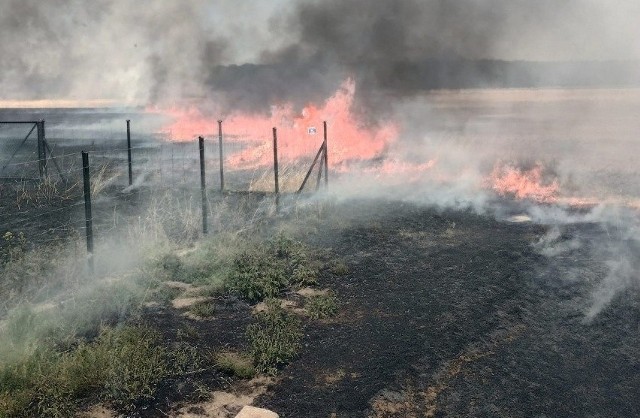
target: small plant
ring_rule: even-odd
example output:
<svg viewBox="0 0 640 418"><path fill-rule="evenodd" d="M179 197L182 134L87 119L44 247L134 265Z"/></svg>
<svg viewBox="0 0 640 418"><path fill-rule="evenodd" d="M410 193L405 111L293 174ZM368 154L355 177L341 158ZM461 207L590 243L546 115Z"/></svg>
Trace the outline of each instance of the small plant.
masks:
<svg viewBox="0 0 640 418"><path fill-rule="evenodd" d="M109 365L105 374L104 388L108 397L118 408L131 409L137 402L151 398L157 385L169 372L167 361L167 352L160 344L160 335L151 329L140 327L126 327L119 330L108 330L102 333L98 341L98 348L104 350Z"/></svg>
<svg viewBox="0 0 640 418"><path fill-rule="evenodd" d="M287 286L288 282L285 270L284 265L276 259L265 252L246 252L236 259L234 262L233 268L227 279L227 286L230 291L245 299L250 302L258 302L266 298L275 297Z"/></svg>
<svg viewBox="0 0 640 418"><path fill-rule="evenodd" d="M244 379L251 379L256 373L251 357L245 354L236 352L224 351L215 355L215 363L217 368L226 373Z"/></svg>
<svg viewBox="0 0 640 418"><path fill-rule="evenodd" d="M193 339L197 339L199 336L199 332L197 328L191 325L187 324L180 328L178 329L176 335L179 340L183 341Z"/></svg>
<svg viewBox="0 0 640 418"><path fill-rule="evenodd" d="M281 234L277 238L254 250L245 252L235 259L230 272L227 278L226 285L231 292L252 303L278 296L282 291L291 286L300 286L316 284L317 269L309 260L304 245Z"/></svg>
<svg viewBox="0 0 640 418"><path fill-rule="evenodd" d="M214 316L215 310L214 304L210 300L206 300L195 303L189 307L189 312L198 317L203 318L210 318Z"/></svg>
<svg viewBox="0 0 640 418"><path fill-rule="evenodd" d="M301 322L296 316L284 310L276 300L270 299L267 303L267 309L257 315L257 321L247 327L247 336L249 341L250 351L256 371L271 374L275 374L280 367L288 363L297 353L301 346L300 342L302 337Z"/></svg>
<svg viewBox="0 0 640 418"><path fill-rule="evenodd" d="M331 273L338 276L344 276L348 274L349 272L349 267L344 262L340 261L335 261L337 262L334 262L330 269Z"/></svg>
<svg viewBox="0 0 640 418"><path fill-rule="evenodd" d="M150 329L142 327L124 327L115 329L104 329L93 343L79 342L73 348L60 352L52 346L42 345L15 361L0 363L0 417L40 416L47 417L62 417L73 416L80 400L94 393L104 396L120 409L129 410L137 403L153 396L156 386L168 374L167 351L159 345L159 335Z"/></svg>
<svg viewBox="0 0 640 418"><path fill-rule="evenodd" d="M305 307L310 318L315 319L323 319L333 317L338 314L338 303L337 299L333 294L329 294L327 295L318 295L309 297L305 303Z"/></svg>
<svg viewBox="0 0 640 418"><path fill-rule="evenodd" d="M2 245L0 248L0 266L4 266L8 263L21 259L24 255L27 249L25 235L21 232L16 234L8 230L2 237Z"/></svg>
<svg viewBox="0 0 640 418"><path fill-rule="evenodd" d="M206 360L197 347L185 341L179 341L169 353L171 369L173 374L178 376L196 372L200 370L205 366Z"/></svg>

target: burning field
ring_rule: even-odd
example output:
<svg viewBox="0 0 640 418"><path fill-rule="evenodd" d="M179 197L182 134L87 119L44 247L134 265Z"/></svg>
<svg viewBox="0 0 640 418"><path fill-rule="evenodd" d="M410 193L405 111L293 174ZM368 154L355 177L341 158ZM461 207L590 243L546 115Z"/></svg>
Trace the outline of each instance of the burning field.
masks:
<svg viewBox="0 0 640 418"><path fill-rule="evenodd" d="M107 146L91 151L94 235L94 275L87 271L81 185L53 178L33 183L6 180L3 185L2 303L3 363L0 398L1 414L51 416L234 416L247 403L270 409L285 417L310 416L637 416L639 295L637 276L638 223L633 170L621 155L608 159L595 140L609 134L628 146L635 118L620 115L638 99L636 94L615 92L487 91L436 93L424 98L435 121L408 155L406 123L363 128L346 106L356 86L346 85L324 105L283 117L281 161L290 162L291 191L295 191L318 146L316 135L307 153L297 140L329 113L329 189L295 195L283 189L278 208L274 205L271 138L264 143L254 132L275 122L248 115L224 121L226 191L221 194L215 158L206 158L209 235L202 234L197 148L189 137L203 128L201 114L171 112L156 123L164 133L160 139L138 136L134 148L134 185L127 186L126 161ZM607 102L620 123L613 129L591 114L589 130L566 122L579 116L569 111L579 103ZM71 179L79 140L56 135L70 125L62 119L49 128L58 153L71 161L60 168ZM129 115L107 111L91 116L107 121ZM166 126L183 136L167 142ZM209 142L206 154L218 156L215 140ZM146 109L137 114L156 118L159 111ZM589 159L600 168L578 166ZM537 125L554 127L533 133ZM527 113L512 110L526 105Z"/></svg>
<svg viewBox="0 0 640 418"><path fill-rule="evenodd" d="M636 157L640 152L640 51L636 44L640 7L630 0L612 6L580 1L458 1L277 0L242 4L232 1L131 2L124 0L96 0L91 7L70 1L9 0L0 6L0 246L0 417L246 417L247 407L265 408L281 417L443 417L447 416L562 417L640 417L640 186Z"/></svg>

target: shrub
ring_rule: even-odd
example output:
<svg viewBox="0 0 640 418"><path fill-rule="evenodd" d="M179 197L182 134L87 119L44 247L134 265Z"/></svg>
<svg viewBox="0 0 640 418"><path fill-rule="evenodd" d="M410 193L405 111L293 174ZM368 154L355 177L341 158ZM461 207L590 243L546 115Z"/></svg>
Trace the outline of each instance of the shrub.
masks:
<svg viewBox="0 0 640 418"><path fill-rule="evenodd" d="M251 251L246 251L234 260L231 270L227 277L226 286L231 292L252 303L278 296L282 291L291 286L311 285L316 283L317 269L309 262L305 246L301 243L279 234L277 238Z"/></svg>
<svg viewBox="0 0 640 418"><path fill-rule="evenodd" d="M252 358L257 372L275 374L280 366L287 364L297 353L301 346L302 333L300 320L292 314L285 311L276 300L268 300L266 310L258 314L256 322L248 326L247 333Z"/></svg>
<svg viewBox="0 0 640 418"><path fill-rule="evenodd" d="M253 365L252 359L250 356L240 353L226 351L216 354L215 359L216 367L222 371L231 375L244 379L248 379L254 376L256 371Z"/></svg>
<svg viewBox="0 0 640 418"><path fill-rule="evenodd" d="M335 316L338 312L338 305L337 298L331 294L323 295L312 296L307 299L305 306L309 316L313 319L321 319Z"/></svg>
<svg viewBox="0 0 640 418"><path fill-rule="evenodd" d="M203 318L210 318L214 316L215 310L214 304L211 301L207 300L206 301L202 301L195 303L189 307L189 312L198 317Z"/></svg>
<svg viewBox="0 0 640 418"><path fill-rule="evenodd" d="M124 409L130 409L136 402L147 399L152 396L159 381L168 374L166 350L159 345L159 337L157 333L145 327L124 327L117 329L104 329L94 343L79 343L72 349L62 352L57 351L54 347L43 345L24 355L22 359L0 364L0 416L5 417L40 416L47 417L65 417L72 416L80 399L92 393L101 393L118 407Z"/></svg>
<svg viewBox="0 0 640 418"><path fill-rule="evenodd" d="M104 388L108 398L117 406L125 409L129 409L134 406L135 402L152 398L158 383L169 374L167 360L167 350L160 345L160 337L158 333L147 328L139 327L126 327L120 330L109 330L101 335L98 341L98 347L104 350L109 366L105 375Z"/></svg>
<svg viewBox="0 0 640 418"><path fill-rule="evenodd" d="M275 297L287 286L288 282L284 266L282 262L265 252L256 252L252 253L245 253L235 260L232 270L227 279L227 286L230 291L251 302L257 302L270 297Z"/></svg>

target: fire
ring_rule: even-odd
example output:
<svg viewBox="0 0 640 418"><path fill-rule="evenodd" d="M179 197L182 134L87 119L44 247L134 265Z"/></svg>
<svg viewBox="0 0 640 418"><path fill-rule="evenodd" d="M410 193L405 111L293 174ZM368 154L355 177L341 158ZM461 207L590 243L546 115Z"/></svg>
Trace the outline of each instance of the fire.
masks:
<svg viewBox="0 0 640 418"><path fill-rule="evenodd" d="M291 161L301 158L311 158L319 148L323 140L323 122L327 121L328 135L329 163L336 168L351 161L366 160L380 157L391 143L395 141L398 135L398 128L393 122L374 127L363 126L351 111L356 87L353 79L347 79L334 94L321 105L309 104L298 113L292 104L273 105L269 116L237 113L232 114L223 121L225 141L246 145L242 150L228 155L228 165L240 168L254 168L271 164L273 156L272 145L272 128L277 127L279 159ZM198 136L218 131L215 118L204 115L197 107L190 107L185 109L173 108L163 111L174 120L162 130L171 134L172 140L190 140Z"/></svg>
<svg viewBox="0 0 640 418"><path fill-rule="evenodd" d="M500 195L505 196L511 196L520 199L528 199L543 203L551 203L557 201L557 196L559 189L559 184L556 179L545 185L543 181L543 168L542 164L538 163L532 168L528 170L520 169L510 164L504 164L496 163L488 181L490 187Z"/></svg>

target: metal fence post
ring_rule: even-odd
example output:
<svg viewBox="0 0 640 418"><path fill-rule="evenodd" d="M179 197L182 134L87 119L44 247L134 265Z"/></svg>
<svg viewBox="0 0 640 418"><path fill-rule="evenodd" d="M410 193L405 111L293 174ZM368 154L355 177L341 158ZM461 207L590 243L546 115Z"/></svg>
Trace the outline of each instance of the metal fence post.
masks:
<svg viewBox="0 0 640 418"><path fill-rule="evenodd" d="M218 120L218 124L219 144L219 155L220 177L220 188L221 192L224 192L224 179L223 156L223 147L222 124L222 120Z"/></svg>
<svg viewBox="0 0 640 418"><path fill-rule="evenodd" d="M207 205L206 188L205 165L204 142L204 138L200 135L198 139L199 141L200 167L201 187L202 209L203 234L207 234L208 230L207 219L207 211L208 213Z"/></svg>
<svg viewBox="0 0 640 418"><path fill-rule="evenodd" d="M82 151L83 172L84 192L85 213L86 235L86 239L88 258L88 265L91 273L94 274L94 261L93 257L94 247L93 243L92 220L91 195L90 170L88 152Z"/></svg>
<svg viewBox="0 0 640 418"><path fill-rule="evenodd" d="M328 168L328 150L327 141L328 143L327 134L327 122L325 121L323 122L324 134L324 163L325 189L329 190L328 189L328 177L329 173Z"/></svg>
<svg viewBox="0 0 640 418"><path fill-rule="evenodd" d="M274 163L274 175L275 193L275 197L276 211L280 210L279 209L279 184L278 161L278 154L277 135L277 131L276 127L273 127L273 141Z"/></svg>
<svg viewBox="0 0 640 418"><path fill-rule="evenodd" d="M45 139L44 138L44 123L41 119L40 121L36 122L37 130L37 139L38 159L39 175L41 179L45 179L43 178L46 177L46 153L44 143Z"/></svg>
<svg viewBox="0 0 640 418"><path fill-rule="evenodd" d="M126 120L127 134L127 140L128 162L128 168L129 182L129 186L131 186L133 182L132 169L132 162L131 147L130 126L130 120Z"/></svg>

